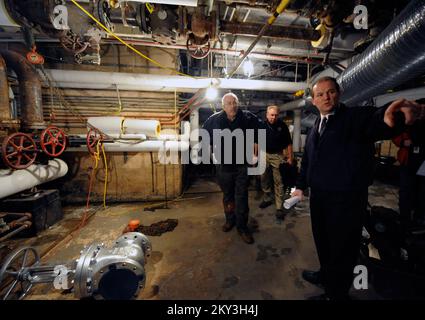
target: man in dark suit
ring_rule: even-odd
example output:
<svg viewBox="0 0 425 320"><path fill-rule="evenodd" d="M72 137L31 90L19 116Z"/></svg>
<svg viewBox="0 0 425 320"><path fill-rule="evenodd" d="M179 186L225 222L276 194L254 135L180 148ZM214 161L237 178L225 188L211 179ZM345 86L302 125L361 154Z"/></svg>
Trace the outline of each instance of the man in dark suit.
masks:
<svg viewBox="0 0 425 320"><path fill-rule="evenodd" d="M324 288L326 294L313 298L320 299L349 299L348 293L353 280L353 270L356 264L360 246L361 231L367 207L368 187L373 181L374 141L392 138L404 124L397 120L396 114L400 112L404 114L406 124L413 123L423 106L406 100L395 101L387 108L361 107L348 108L339 102L340 90L335 78L325 77L318 80L313 86L313 103L321 113L307 138L302 161L300 173L293 196L303 197L303 190L310 186L310 208L312 229L320 264L320 270L315 272L305 270L302 275L305 280Z"/></svg>

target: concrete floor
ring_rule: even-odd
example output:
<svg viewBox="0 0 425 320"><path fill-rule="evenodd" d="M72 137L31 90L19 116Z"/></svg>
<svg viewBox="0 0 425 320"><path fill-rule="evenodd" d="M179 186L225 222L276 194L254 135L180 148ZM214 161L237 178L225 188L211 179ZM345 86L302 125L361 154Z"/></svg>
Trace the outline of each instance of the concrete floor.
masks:
<svg viewBox="0 0 425 320"><path fill-rule="evenodd" d="M287 215L283 223L278 224L274 216L274 206L259 210L260 195L250 190L250 216L258 221L259 231L254 234L256 244L248 245L242 241L236 230L226 233L221 232L223 221L221 193L212 181L200 181L189 189L181 200L168 203L169 209L158 209L154 212L142 210L147 205L142 203L118 204L99 209L87 225L78 232L70 241L55 248L43 263L67 262L78 257L83 246L94 241L109 245L120 235L130 219L139 219L144 226L166 219L178 219L178 226L171 232L164 233L160 236L150 236L153 252L146 265L147 280L145 289L139 294L139 299L149 300L164 299L181 300L185 299L260 300L305 299L310 296L320 294L321 290L302 280L300 272L304 269L318 269L318 262L311 233L310 218L308 212L308 201L301 204ZM25 244L35 245L41 252L50 246L52 242L64 237L77 223L85 208L81 207L67 207L65 211L65 219L35 238L25 240ZM385 185L375 185L370 188L370 203L397 208L397 194L395 188ZM55 290L51 284L35 286L27 299L74 299L73 293L65 293ZM371 289L354 292L356 299L380 299Z"/></svg>

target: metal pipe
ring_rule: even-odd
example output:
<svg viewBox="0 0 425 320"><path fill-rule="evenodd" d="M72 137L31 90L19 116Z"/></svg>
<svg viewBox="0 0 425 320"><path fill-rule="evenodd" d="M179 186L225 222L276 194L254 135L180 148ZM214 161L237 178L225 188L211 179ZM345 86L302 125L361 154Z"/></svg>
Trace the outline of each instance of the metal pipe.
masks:
<svg viewBox="0 0 425 320"><path fill-rule="evenodd" d="M290 56L286 56L275 54L269 54L257 52L251 52L249 57L254 58L268 60L288 62L298 62L311 64L318 65L322 64L322 60L311 58L314 57L321 57L321 54L310 53L308 58L298 58ZM137 45L141 45L151 47L158 47L163 48L183 50L187 50L187 47L184 45L171 45L155 43L153 42L134 39L127 39L126 42L130 44ZM218 53L234 56L241 56L244 51L242 50L220 49L218 48L211 48L209 52ZM115 40L109 39L105 39L105 43L120 43Z"/></svg>
<svg viewBox="0 0 425 320"><path fill-rule="evenodd" d="M293 152L300 152L301 150L300 146L301 142L301 111L300 109L296 109L295 111L294 109L294 121L293 140Z"/></svg>
<svg viewBox="0 0 425 320"><path fill-rule="evenodd" d="M89 71L61 70L50 69L46 71L49 75L59 87L101 89L106 89L118 86L120 90L137 90L174 91L193 92L198 89L210 87L211 83L211 79L207 78L198 79L187 77L172 75L163 75L145 74L123 73ZM303 82L297 83L279 81L251 80L245 79L226 79L220 78L213 82L217 84L217 89L261 90L259 91L294 92L304 89L307 85Z"/></svg>
<svg viewBox="0 0 425 320"><path fill-rule="evenodd" d="M45 123L43 117L41 83L38 74L30 63L23 56L16 52L7 50L0 50L0 54L6 62L7 66L14 70L18 77L21 106L22 123L25 128L45 128Z"/></svg>
<svg viewBox="0 0 425 320"><path fill-rule="evenodd" d="M164 4L173 5L184 6L197 7L198 0L149 0L149 3ZM126 2L135 2L140 3L138 2L145 3L148 1L144 0L118 0L119 3Z"/></svg>
<svg viewBox="0 0 425 320"><path fill-rule="evenodd" d="M364 52L356 58L354 62L347 67L337 79L342 89L342 93L341 100L348 105L354 105L380 94L386 90L397 86L423 73L425 69L425 1L421 0L416 0L409 3L405 8Z"/></svg>
<svg viewBox="0 0 425 320"><path fill-rule="evenodd" d="M241 59L238 62L234 68L229 74L228 76L229 78L233 76L240 66L245 59L251 52L255 46L265 33L268 29L274 22L279 15L287 6L290 2L290 0L282 0L276 9L273 15L269 18L267 22L259 32L257 37L245 52Z"/></svg>
<svg viewBox="0 0 425 320"><path fill-rule="evenodd" d="M263 34L263 38L269 37L274 38L295 40L310 41L317 41L321 37L320 32L311 28L307 28L288 26L269 26L267 30ZM237 23L233 22L221 21L220 26L220 32L234 35L249 36L257 36L258 32L263 26L259 24L253 23Z"/></svg>
<svg viewBox="0 0 425 320"><path fill-rule="evenodd" d="M12 231L6 235L0 238L0 243L16 234L23 230L28 228L30 227L32 223L30 221L26 221L25 224Z"/></svg>

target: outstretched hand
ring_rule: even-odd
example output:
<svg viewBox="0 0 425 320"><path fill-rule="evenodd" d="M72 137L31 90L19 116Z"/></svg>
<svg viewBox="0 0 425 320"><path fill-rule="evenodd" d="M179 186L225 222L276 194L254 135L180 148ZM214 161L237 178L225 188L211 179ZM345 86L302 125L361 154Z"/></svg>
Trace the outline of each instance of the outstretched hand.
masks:
<svg viewBox="0 0 425 320"><path fill-rule="evenodd" d="M403 113L405 118L405 124L410 125L414 123L419 117L425 105L422 105L415 102L404 99L400 99L393 102L387 109L384 115L384 121L389 127L393 128L395 125L395 116L397 112Z"/></svg>

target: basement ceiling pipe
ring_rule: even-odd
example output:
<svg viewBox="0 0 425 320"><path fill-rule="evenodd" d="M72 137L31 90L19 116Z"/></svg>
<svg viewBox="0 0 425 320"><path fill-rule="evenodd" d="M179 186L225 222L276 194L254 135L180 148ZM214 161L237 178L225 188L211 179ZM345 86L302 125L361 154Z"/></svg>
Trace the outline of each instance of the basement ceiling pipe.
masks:
<svg viewBox="0 0 425 320"><path fill-rule="evenodd" d="M294 92L305 89L307 85L303 82L268 81L262 80L211 78L195 78L182 76L127 73L101 72L91 71L61 70L51 69L46 71L59 87L72 88L101 89L111 89L116 90L117 86L119 90L155 91L174 92L175 89L180 92L193 92L203 88L208 88L212 84L218 89L232 89L283 92Z"/></svg>
<svg viewBox="0 0 425 320"><path fill-rule="evenodd" d="M149 3L173 5L184 6L197 7L198 3L198 0L148 0L150 1L144 0L120 0L118 1L119 3L126 2L139 2L144 3L149 2Z"/></svg>
<svg viewBox="0 0 425 320"><path fill-rule="evenodd" d="M106 152L158 152L162 150L169 152L183 152L189 150L189 141L171 141L147 140L149 141L135 142L137 143L128 142L124 142L104 143L104 147Z"/></svg>
<svg viewBox="0 0 425 320"><path fill-rule="evenodd" d="M421 0L416 0L409 3L406 7L365 51L352 62L348 67L337 79L341 87L343 93L341 99L346 104L352 106L382 93L424 73L425 69L425 1Z"/></svg>
<svg viewBox="0 0 425 320"><path fill-rule="evenodd" d="M38 165L32 165L25 169L17 170L4 169L0 170L0 199L31 188L50 181L57 179L66 175L68 171L68 165L62 160L60 159L48 160L48 165L36 164Z"/></svg>
<svg viewBox="0 0 425 320"><path fill-rule="evenodd" d="M33 66L26 60L26 58L16 52L7 50L0 50L0 54L6 62L7 67L11 68L17 75L19 83L19 87L21 111L21 122L25 128L37 129L45 127L45 123L43 118L41 82L37 73Z"/></svg>

